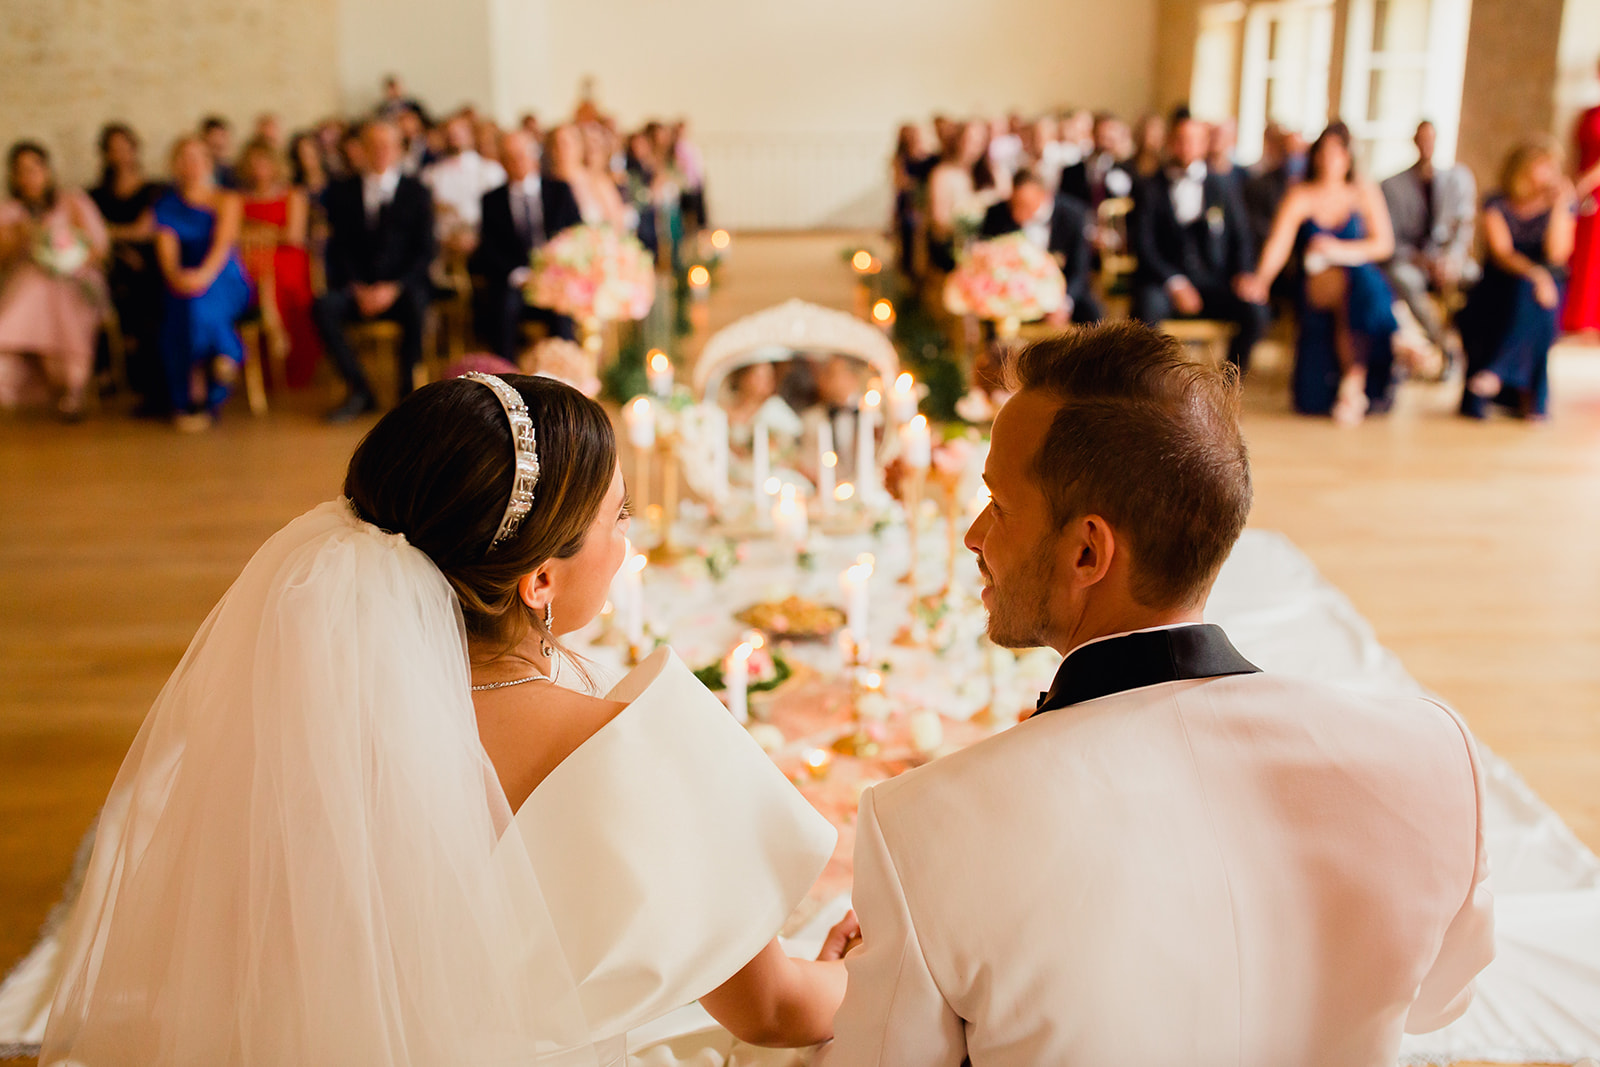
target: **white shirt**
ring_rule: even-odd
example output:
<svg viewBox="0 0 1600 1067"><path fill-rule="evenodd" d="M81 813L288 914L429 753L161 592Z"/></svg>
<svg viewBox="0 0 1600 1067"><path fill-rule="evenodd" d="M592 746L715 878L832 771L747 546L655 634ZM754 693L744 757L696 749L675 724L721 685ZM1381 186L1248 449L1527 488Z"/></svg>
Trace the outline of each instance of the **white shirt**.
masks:
<svg viewBox="0 0 1600 1067"><path fill-rule="evenodd" d="M1030 219L1022 223L1021 231L1029 242L1044 251L1048 251L1053 218L1053 202L1047 200L1041 209Z"/></svg>
<svg viewBox="0 0 1600 1067"><path fill-rule="evenodd" d="M422 180L432 192L436 204L449 209L448 213L459 224L476 230L481 220L481 197L488 191L506 182L506 173L501 165L483 158L475 151L469 149L431 165L423 171ZM446 224L445 213L441 212L441 225Z"/></svg>
<svg viewBox="0 0 1600 1067"><path fill-rule="evenodd" d="M1175 214L1180 225L1189 226L1199 219L1205 208L1205 197L1204 182L1207 172L1205 162L1195 162L1172 181L1171 196Z"/></svg>
<svg viewBox="0 0 1600 1067"><path fill-rule="evenodd" d="M392 200L402 175L398 168L393 168L379 175L363 175L362 184L363 205L368 226L375 226L382 209Z"/></svg>

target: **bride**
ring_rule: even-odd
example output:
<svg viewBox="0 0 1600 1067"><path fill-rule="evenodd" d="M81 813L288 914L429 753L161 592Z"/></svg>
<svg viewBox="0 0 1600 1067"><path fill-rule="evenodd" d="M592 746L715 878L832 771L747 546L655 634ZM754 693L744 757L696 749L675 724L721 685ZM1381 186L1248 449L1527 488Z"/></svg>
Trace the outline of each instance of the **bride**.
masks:
<svg viewBox="0 0 1600 1067"><path fill-rule="evenodd" d="M735 1036L758 1045L803 1046L827 1039L846 983L841 957L854 917L835 927L818 962L789 959L774 936L828 860L835 834L669 649L659 649L602 698L572 686L588 676L558 638L595 618L623 556L628 513L610 420L595 402L549 378L470 376L419 389L376 425L351 457L343 497L297 518L264 545L207 619L143 725L108 798L84 889L63 938L63 968L43 1046L42 1064L619 1064L627 1061L626 1031L696 999Z"/></svg>

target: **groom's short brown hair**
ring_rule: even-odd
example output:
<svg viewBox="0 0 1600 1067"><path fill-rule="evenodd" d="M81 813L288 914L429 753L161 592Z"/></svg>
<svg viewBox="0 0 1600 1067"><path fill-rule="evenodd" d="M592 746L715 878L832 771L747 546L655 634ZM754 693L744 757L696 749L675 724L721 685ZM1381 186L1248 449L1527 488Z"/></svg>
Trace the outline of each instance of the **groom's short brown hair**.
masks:
<svg viewBox="0 0 1600 1067"><path fill-rule="evenodd" d="M1101 514L1131 545L1134 598L1148 607L1163 609L1198 605L1244 527L1253 499L1248 457L1239 423L1240 385L1236 368L1196 362L1169 336L1137 323L1120 322L1073 330L1026 346L1008 365L1012 388L1039 394L1060 403L1031 467L1059 527L1084 514Z"/></svg>

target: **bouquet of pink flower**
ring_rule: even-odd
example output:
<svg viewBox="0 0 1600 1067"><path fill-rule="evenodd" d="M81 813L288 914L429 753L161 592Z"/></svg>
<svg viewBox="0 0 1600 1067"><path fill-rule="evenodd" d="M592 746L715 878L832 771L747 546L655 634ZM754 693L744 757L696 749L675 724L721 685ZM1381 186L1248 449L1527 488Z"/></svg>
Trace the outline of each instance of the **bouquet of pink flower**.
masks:
<svg viewBox="0 0 1600 1067"><path fill-rule="evenodd" d="M641 243L633 235L623 234L608 226L579 225L564 230L534 253L531 276L525 295L528 302L580 320L637 320L646 316L654 300L656 279L653 261Z"/></svg>
<svg viewBox="0 0 1600 1067"><path fill-rule="evenodd" d="M1055 260L1019 232L974 243L946 281L944 296L946 308L957 316L971 314L983 319L1028 321L1038 319L1065 306L1066 296L1065 279Z"/></svg>

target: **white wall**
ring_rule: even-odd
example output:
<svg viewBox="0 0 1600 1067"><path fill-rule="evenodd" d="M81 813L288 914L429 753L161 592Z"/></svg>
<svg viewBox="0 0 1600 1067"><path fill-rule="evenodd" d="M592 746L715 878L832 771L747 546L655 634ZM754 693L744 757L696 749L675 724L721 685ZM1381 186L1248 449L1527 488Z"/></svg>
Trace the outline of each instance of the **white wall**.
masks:
<svg viewBox="0 0 1600 1067"><path fill-rule="evenodd" d="M549 6L550 47L546 97L525 102L545 114L569 112L582 77L594 76L598 101L628 123L650 116L688 116L707 156L712 211L721 223L739 227L873 225L883 221L888 205L886 162L896 124L942 110L954 114L1030 111L1076 103L1136 113L1150 105L1157 0L812 0L803 4L764 0L587 0ZM543 0L504 0L516 5Z"/></svg>
<svg viewBox="0 0 1600 1067"><path fill-rule="evenodd" d="M1567 0L1562 19L1557 65L1555 129L1569 155L1575 152L1572 136L1575 122L1582 111L1600 103L1600 11L1600 3L1593 0Z"/></svg>
<svg viewBox="0 0 1600 1067"><path fill-rule="evenodd" d="M348 113L369 109L380 99L382 80L390 73L400 74L407 90L435 111L448 111L465 104L489 105L495 92L488 52L492 38L490 0L322 0L338 10L338 81L341 107Z"/></svg>

